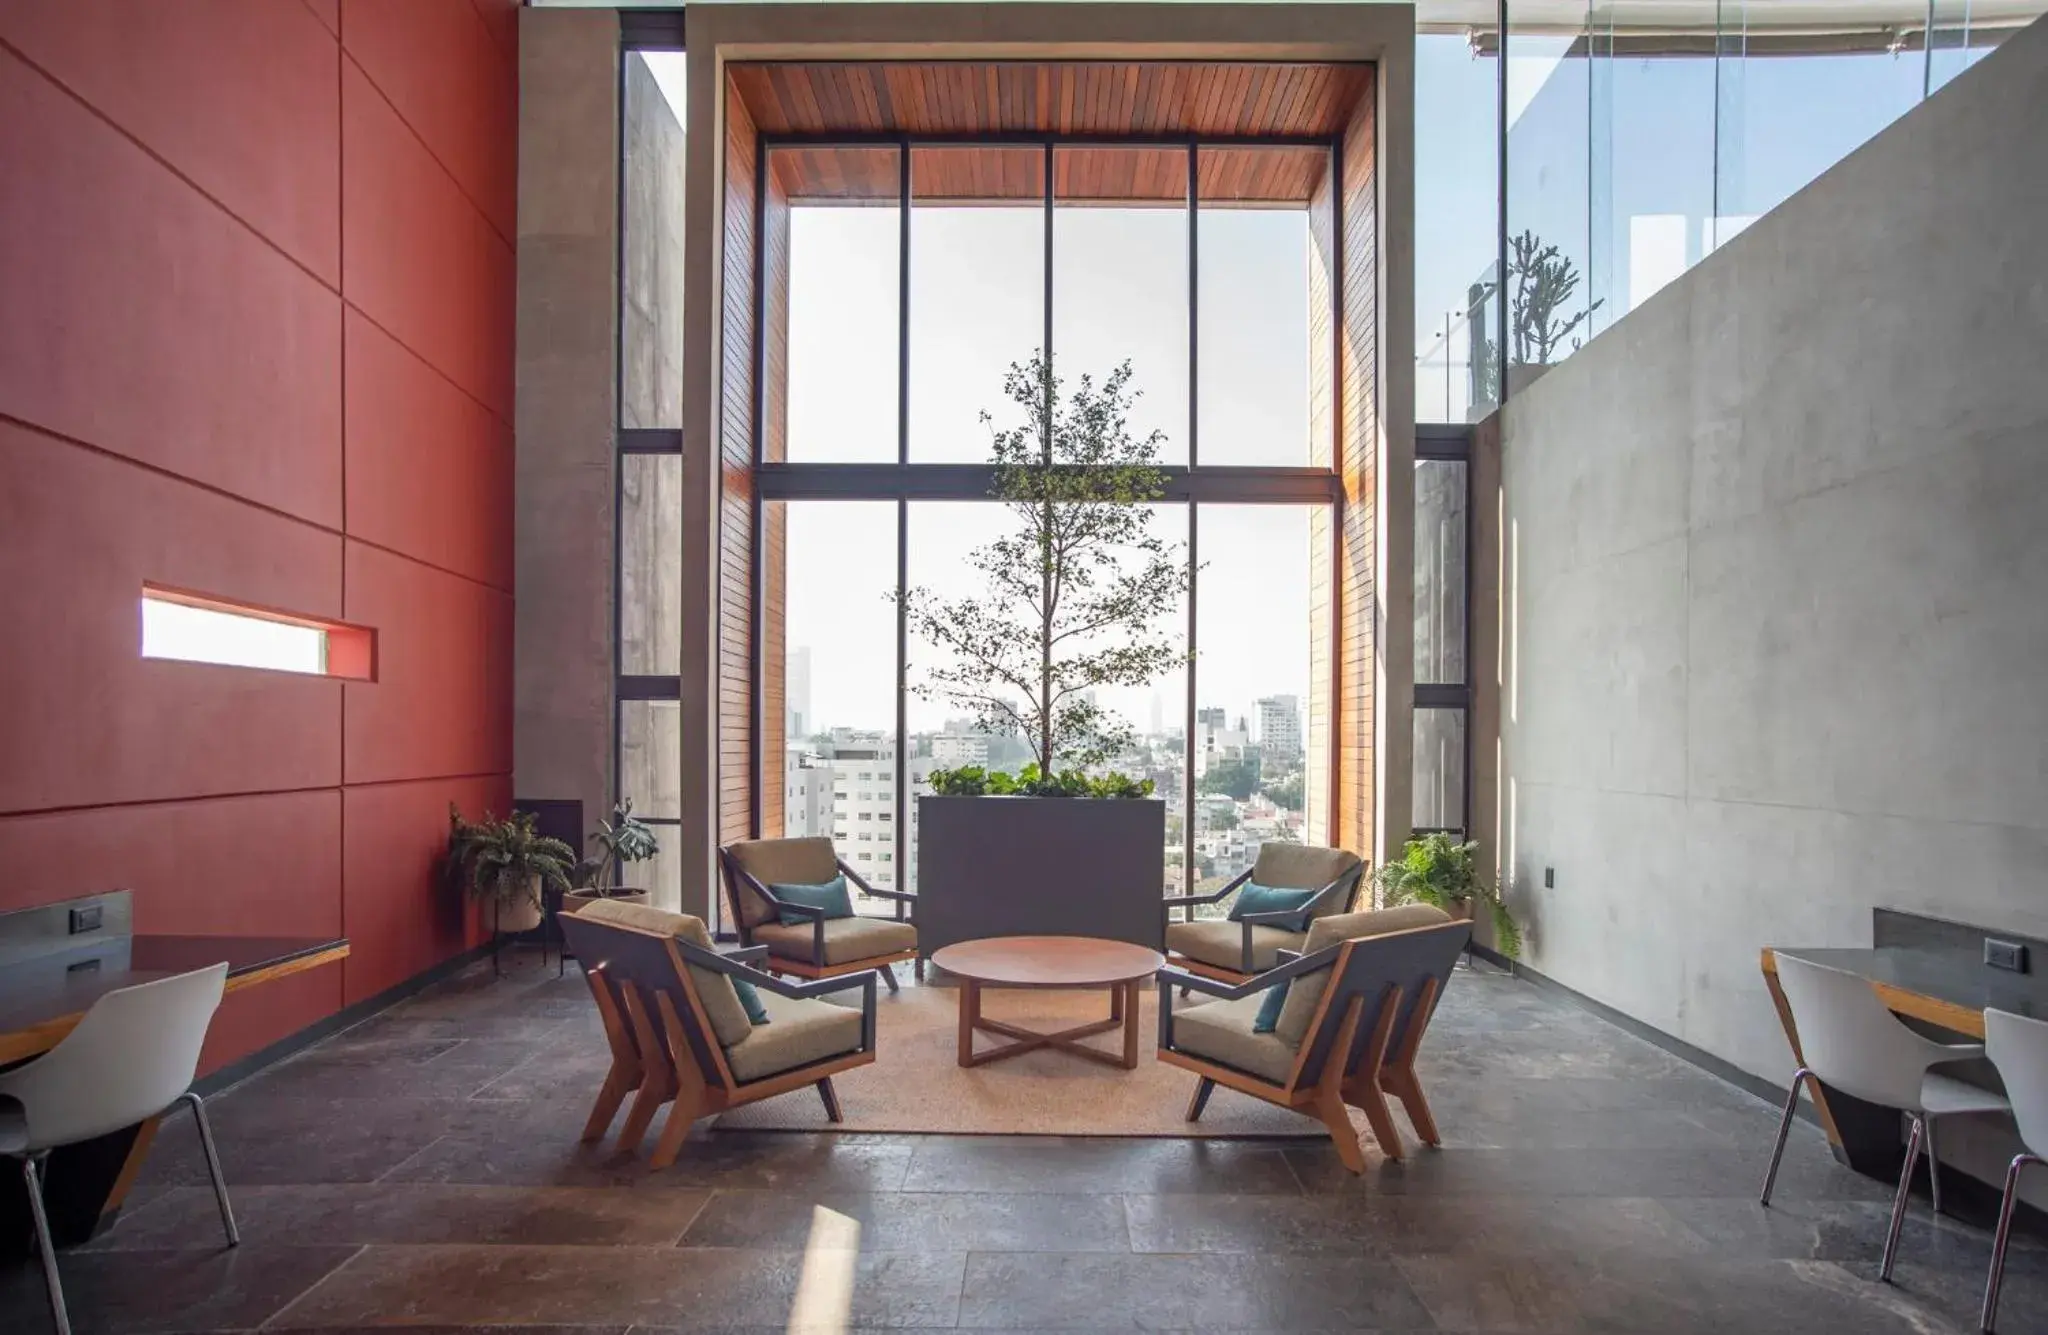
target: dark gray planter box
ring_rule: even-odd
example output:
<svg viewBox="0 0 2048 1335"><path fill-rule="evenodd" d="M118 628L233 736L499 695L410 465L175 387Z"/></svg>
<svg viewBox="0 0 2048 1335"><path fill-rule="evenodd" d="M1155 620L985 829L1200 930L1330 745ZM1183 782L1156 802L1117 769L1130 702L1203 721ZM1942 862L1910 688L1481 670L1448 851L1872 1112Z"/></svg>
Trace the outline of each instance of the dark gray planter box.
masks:
<svg viewBox="0 0 2048 1335"><path fill-rule="evenodd" d="M1155 799L1117 800L1058 798L921 796L919 806L916 920L923 954L956 942L1008 935L1081 935L1162 948L1164 880L1164 803Z"/></svg>

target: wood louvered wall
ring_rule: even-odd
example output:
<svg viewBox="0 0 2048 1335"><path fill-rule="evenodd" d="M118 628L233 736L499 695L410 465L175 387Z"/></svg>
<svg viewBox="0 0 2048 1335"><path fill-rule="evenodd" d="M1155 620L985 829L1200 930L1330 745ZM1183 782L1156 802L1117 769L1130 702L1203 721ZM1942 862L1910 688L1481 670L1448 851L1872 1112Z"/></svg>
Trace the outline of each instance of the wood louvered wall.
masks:
<svg viewBox="0 0 2048 1335"><path fill-rule="evenodd" d="M787 513L785 504L771 501L762 506L761 655L761 808L758 834L778 838L784 833L785 757L787 739L786 634ZM788 414L788 336L791 199L771 169L763 197L762 221L764 330L761 342L762 404L760 427L764 462L781 462L787 458Z"/></svg>
<svg viewBox="0 0 2048 1335"><path fill-rule="evenodd" d="M1336 578L1332 556L1336 516L1330 507L1316 507L1310 512L1309 613L1312 620L1309 693L1304 748L1303 792L1307 806L1307 842L1327 844L1333 842L1334 775L1330 746L1335 717L1333 691ZM1326 168L1308 201L1310 254L1309 277L1309 363L1311 464L1327 468L1332 464L1336 424L1336 286L1341 276L1335 210L1336 182Z"/></svg>
<svg viewBox="0 0 2048 1335"><path fill-rule="evenodd" d="M1340 157L1342 296L1338 350L1339 397L1338 460L1342 497L1338 518L1337 596L1339 601L1334 690L1337 727L1334 842L1370 857L1374 832L1374 711L1377 589L1376 562L1378 399L1378 252L1376 111L1373 98L1364 97L1345 129Z"/></svg>
<svg viewBox="0 0 2048 1335"><path fill-rule="evenodd" d="M722 344L720 354L719 496L716 777L717 838L721 844L749 837L753 829L753 639L756 627L753 590L754 278L755 239L754 228L758 134L744 99L731 89L727 90L723 217Z"/></svg>

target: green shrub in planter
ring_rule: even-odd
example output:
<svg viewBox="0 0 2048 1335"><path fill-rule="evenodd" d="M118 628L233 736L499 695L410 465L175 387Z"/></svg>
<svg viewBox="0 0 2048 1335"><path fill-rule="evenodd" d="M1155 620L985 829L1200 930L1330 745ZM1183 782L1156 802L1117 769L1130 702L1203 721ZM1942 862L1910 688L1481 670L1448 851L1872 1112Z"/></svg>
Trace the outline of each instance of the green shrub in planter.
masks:
<svg viewBox="0 0 2048 1335"><path fill-rule="evenodd" d="M1373 877L1389 906L1415 902L1427 903L1455 915L1468 905L1485 904L1492 921L1495 943L1502 954L1515 959L1521 950L1521 931L1503 901L1499 890L1476 864L1477 842L1460 843L1440 831L1407 841L1400 859L1378 868Z"/></svg>

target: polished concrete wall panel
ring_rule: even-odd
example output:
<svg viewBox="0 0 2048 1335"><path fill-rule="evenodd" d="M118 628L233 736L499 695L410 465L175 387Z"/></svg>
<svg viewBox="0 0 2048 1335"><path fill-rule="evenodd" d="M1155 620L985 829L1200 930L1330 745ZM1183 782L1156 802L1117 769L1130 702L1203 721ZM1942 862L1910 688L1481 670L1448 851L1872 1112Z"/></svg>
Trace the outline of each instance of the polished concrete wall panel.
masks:
<svg viewBox="0 0 2048 1335"><path fill-rule="evenodd" d="M1529 927L1529 960L1541 972L1757 1075L1783 1084L1791 1058L1758 969L1767 945L1868 945L1874 905L2032 932L2048 929L2048 564L2048 391L2039 366L2048 305L2039 220L2048 214L2048 170L2037 128L2048 121L2048 27L2036 23L1518 395L1503 412L1504 502L1500 532L1500 854Z"/></svg>
<svg viewBox="0 0 2048 1335"><path fill-rule="evenodd" d="M142 7L112 0L24 0L0 8L0 292L0 611L11 631L0 674L0 910L127 886L140 931L350 936L350 960L229 999L208 1042L206 1069L230 1062L420 972L482 937L467 907L445 899L432 874L449 804L505 811L511 793L512 204L517 64L515 7L507 0L206 0ZM379 679L366 683L140 657L139 600L146 581L376 630Z"/></svg>

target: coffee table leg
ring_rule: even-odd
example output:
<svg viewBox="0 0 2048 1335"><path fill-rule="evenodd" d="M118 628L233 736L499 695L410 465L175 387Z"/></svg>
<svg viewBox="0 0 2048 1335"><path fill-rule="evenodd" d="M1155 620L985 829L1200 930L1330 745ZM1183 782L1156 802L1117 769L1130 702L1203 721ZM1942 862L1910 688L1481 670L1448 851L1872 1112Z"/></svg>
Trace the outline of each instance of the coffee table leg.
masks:
<svg viewBox="0 0 2048 1335"><path fill-rule="evenodd" d="M1123 1065L1125 1069L1134 1069L1138 1066L1140 1010L1140 981L1132 981L1120 986L1117 990L1124 1022Z"/></svg>
<svg viewBox="0 0 2048 1335"><path fill-rule="evenodd" d="M964 1068L973 1066L974 1031L980 1017L980 988L977 982L961 978L958 995L958 1044L957 1055L958 1065Z"/></svg>

